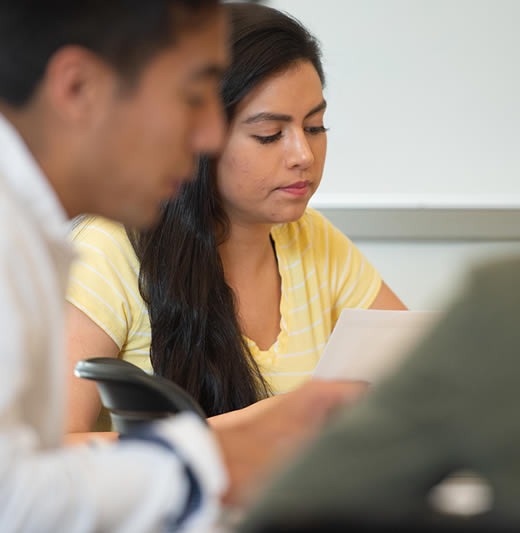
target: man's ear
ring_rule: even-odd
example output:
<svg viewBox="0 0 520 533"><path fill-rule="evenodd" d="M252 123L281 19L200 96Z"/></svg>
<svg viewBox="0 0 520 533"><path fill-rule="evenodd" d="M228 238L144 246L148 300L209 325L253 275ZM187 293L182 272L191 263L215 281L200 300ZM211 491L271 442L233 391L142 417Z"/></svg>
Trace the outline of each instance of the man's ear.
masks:
<svg viewBox="0 0 520 533"><path fill-rule="evenodd" d="M57 51L49 61L44 81L44 92L55 113L65 122L72 122L83 123L94 118L96 109L112 94L116 77L111 68L93 53L80 46L66 46Z"/></svg>

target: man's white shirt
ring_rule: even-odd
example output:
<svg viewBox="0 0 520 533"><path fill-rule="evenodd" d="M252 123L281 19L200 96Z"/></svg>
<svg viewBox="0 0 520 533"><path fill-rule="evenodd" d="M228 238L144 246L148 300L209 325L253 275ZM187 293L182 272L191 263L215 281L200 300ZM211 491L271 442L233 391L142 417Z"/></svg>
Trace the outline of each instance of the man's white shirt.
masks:
<svg viewBox="0 0 520 533"><path fill-rule="evenodd" d="M184 515L191 488L187 468L191 471L200 491L201 503L187 516L183 527L203 532L214 518L218 508L218 497L228 482L216 445L209 431L194 415L184 414L156 425L152 431L172 448L138 440L93 448L87 447L62 448L65 402L64 301L72 250L67 240L68 221L65 212L52 188L16 130L0 114L0 328L2 343L0 350L0 531L66 532L70 533L91 531L130 532L163 531Z"/></svg>

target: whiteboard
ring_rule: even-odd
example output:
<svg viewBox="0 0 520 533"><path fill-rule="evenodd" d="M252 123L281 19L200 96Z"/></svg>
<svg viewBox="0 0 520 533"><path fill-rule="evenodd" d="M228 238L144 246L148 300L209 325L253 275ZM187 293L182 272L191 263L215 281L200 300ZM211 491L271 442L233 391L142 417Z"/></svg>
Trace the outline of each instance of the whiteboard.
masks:
<svg viewBox="0 0 520 533"><path fill-rule="evenodd" d="M325 123L330 127L328 155L322 184L313 201L314 206L374 207L520 207L520 0L319 0L270 0L269 5L289 12L303 22L322 42L327 83L326 96L329 106Z"/></svg>

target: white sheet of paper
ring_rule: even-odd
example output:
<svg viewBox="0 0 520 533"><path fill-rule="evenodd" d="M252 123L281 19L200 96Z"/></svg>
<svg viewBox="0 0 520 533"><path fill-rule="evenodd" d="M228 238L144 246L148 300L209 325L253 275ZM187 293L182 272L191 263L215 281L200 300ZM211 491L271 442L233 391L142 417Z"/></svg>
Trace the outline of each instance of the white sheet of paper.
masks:
<svg viewBox="0 0 520 533"><path fill-rule="evenodd" d="M439 312L367 310L345 309L340 316L312 376L323 379L342 379L363 380L372 383L377 383L397 366L413 346L439 318Z"/></svg>

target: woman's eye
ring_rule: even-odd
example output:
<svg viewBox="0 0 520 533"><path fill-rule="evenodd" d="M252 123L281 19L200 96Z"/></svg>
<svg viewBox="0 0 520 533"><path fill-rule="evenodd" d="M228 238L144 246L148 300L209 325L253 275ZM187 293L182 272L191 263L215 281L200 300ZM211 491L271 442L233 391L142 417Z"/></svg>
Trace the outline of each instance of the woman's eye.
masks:
<svg viewBox="0 0 520 533"><path fill-rule="evenodd" d="M267 136L252 135L256 140L262 144L267 144L275 142L280 139L282 134L281 131L273 135Z"/></svg>
<svg viewBox="0 0 520 533"><path fill-rule="evenodd" d="M305 131L310 134L312 135L316 135L327 132L328 130L329 129L323 126L317 126L315 127L309 127L305 128Z"/></svg>

